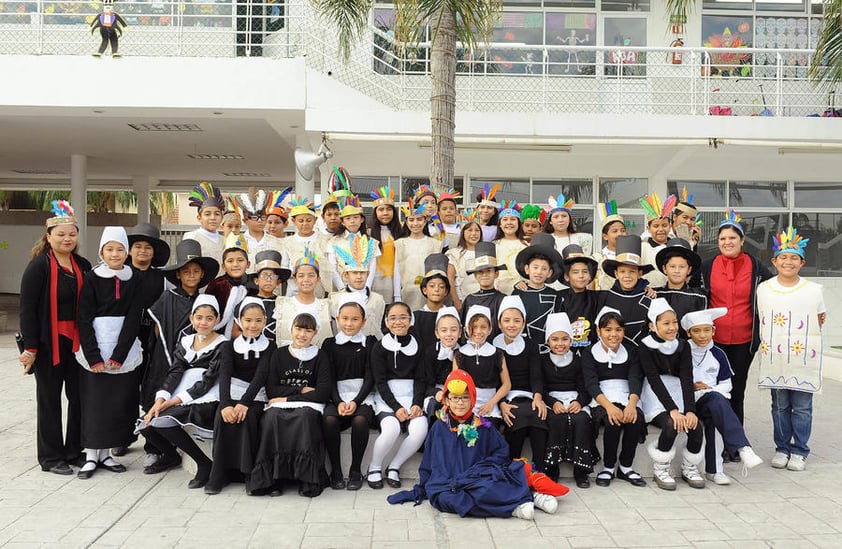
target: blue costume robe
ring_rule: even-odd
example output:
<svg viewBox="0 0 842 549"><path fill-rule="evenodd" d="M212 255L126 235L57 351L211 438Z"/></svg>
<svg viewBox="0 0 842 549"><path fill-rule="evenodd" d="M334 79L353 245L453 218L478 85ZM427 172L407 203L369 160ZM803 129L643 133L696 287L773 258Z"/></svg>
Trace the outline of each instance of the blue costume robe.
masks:
<svg viewBox="0 0 842 549"><path fill-rule="evenodd" d="M476 427L478 436L473 446L469 446L465 438L452 430L459 424L447 417L436 421L427 435L422 462L419 469L420 483L410 491L399 492L387 498L390 503L401 503L414 500L418 504L425 498L429 499L432 506L438 510L463 516L509 518L516 506L533 501L521 460L512 462L509 456L508 444L491 424L484 421ZM465 423L475 424L475 415Z"/></svg>

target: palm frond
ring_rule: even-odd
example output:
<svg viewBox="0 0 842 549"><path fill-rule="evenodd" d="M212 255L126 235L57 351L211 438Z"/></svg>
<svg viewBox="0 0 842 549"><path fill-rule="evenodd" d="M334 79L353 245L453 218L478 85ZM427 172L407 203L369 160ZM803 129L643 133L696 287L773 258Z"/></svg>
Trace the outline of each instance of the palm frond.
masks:
<svg viewBox="0 0 842 549"><path fill-rule="evenodd" d="M312 0L317 11L324 17L338 27L338 36L340 53L346 61L350 58L352 44L359 41L367 27L369 20L369 15L374 0Z"/></svg>
<svg viewBox="0 0 842 549"><path fill-rule="evenodd" d="M842 0L824 0L824 13L818 43L809 68L809 77L818 83L820 87L828 91L832 90L836 84L842 82Z"/></svg>

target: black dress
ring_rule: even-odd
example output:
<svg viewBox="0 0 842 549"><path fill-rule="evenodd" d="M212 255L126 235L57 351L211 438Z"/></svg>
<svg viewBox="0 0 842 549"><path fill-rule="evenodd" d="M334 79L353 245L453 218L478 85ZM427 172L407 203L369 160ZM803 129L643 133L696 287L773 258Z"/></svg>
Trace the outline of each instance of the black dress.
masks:
<svg viewBox="0 0 842 549"><path fill-rule="evenodd" d="M365 344L349 341L342 344L338 344L335 337L327 338L322 345L321 350L329 359L332 373L331 377L332 386L330 403L325 407L324 415L339 417L342 431L349 427L353 417L362 415L370 425L373 420L373 402L374 380L370 363L371 352L377 343L377 339L373 336L365 336ZM342 402L354 401L357 407L354 416L339 416L337 405Z"/></svg>
<svg viewBox="0 0 842 549"><path fill-rule="evenodd" d="M228 341L221 345L221 365L219 379L219 404L214 423L213 463L209 483L219 489L226 481L243 481L252 471L259 442L260 422L267 399L264 386L272 353L276 348L275 344L264 337L251 341L241 336L232 342ZM221 410L241 404L248 408L244 422L239 423L228 423L223 420Z"/></svg>
<svg viewBox="0 0 842 549"><path fill-rule="evenodd" d="M423 308L413 312L414 319L414 323L411 330L421 348L426 348L434 344L437 340L435 333L435 329L437 312L425 310Z"/></svg>
<svg viewBox="0 0 842 549"><path fill-rule="evenodd" d="M426 386L424 404L425 412L431 420L434 420L436 412L442 407L442 403L435 400L435 396L438 391L443 389L444 384L453 367L453 356L458 346L453 350L447 350L441 351L441 342L436 342L434 345L428 346L423 350L423 363L425 371L426 381Z"/></svg>
<svg viewBox="0 0 842 549"><path fill-rule="evenodd" d="M647 315L651 299L645 295L645 291L647 284L646 280L640 279L635 288L629 291L622 290L617 280L611 289L600 293L602 300L601 305L610 307L620 311L625 327L625 339L639 346L641 339L648 334L648 320Z"/></svg>
<svg viewBox="0 0 842 549"><path fill-rule="evenodd" d="M474 412L480 407L490 400L501 386L501 380L500 375L502 371L503 352L495 347L491 343L487 342L477 350L471 343L466 344L453 354L458 368L467 371L474 380L477 392L477 397ZM502 419L502 415L497 404L489 416L495 418Z"/></svg>
<svg viewBox="0 0 842 549"><path fill-rule="evenodd" d="M497 319L500 304L505 295L497 289L485 290L480 289L476 292L467 296L463 300L461 314L462 325L464 325L468 310L473 305L480 305L488 307L490 310L492 319ZM492 322L492 328L488 338L490 340L500 333L499 327L496 322Z"/></svg>
<svg viewBox="0 0 842 549"><path fill-rule="evenodd" d="M536 411L532 409L533 394L540 394L544 397L545 389L542 376L540 355L538 347L530 338L521 338L522 345L516 340L514 344L510 344L507 350L502 335L495 338L495 345L503 352L511 382L511 389L505 400L518 407L510 411L514 414L513 425L506 430L513 431L531 427L547 430L547 423L539 417Z"/></svg>
<svg viewBox="0 0 842 549"><path fill-rule="evenodd" d="M702 289L686 285L681 289L671 289L667 287L655 288L658 296L666 299L670 306L675 312L680 326L681 320L686 313L702 310L707 308L707 297ZM679 337L686 340L690 338L682 328L679 332Z"/></svg>
<svg viewBox="0 0 842 549"><path fill-rule="evenodd" d="M544 400L548 407L547 422L549 426L549 436L547 446L546 463L551 466L556 466L562 462L570 462L582 473L593 472L594 457L591 451L593 439L589 407L591 398L586 389L580 359L572 350L564 355L543 354L541 363L545 387ZM567 413L556 414L552 409L557 402L561 402L566 407L574 401L578 402L582 408L577 414Z"/></svg>
<svg viewBox="0 0 842 549"><path fill-rule="evenodd" d="M525 331L528 338L535 342L546 342L545 329L546 320L549 314L563 311L563 298L559 292L546 285L543 289L536 289L529 287L525 290L515 288L512 295L520 297L526 310L526 322Z"/></svg>
<svg viewBox="0 0 842 549"><path fill-rule="evenodd" d="M325 448L322 429L322 413L330 395L330 364L326 355L313 346L295 350L302 358L297 358L291 354L291 346L284 346L274 352L269 362L266 389L268 400L284 396L288 401L278 403L267 408L261 420L260 443L255 460L255 465L247 482L247 491L266 490L278 485L281 480L297 480L301 482L300 492L305 495L315 496L321 493L321 484L327 477L325 470ZM301 390L308 387L314 389L306 393Z"/></svg>

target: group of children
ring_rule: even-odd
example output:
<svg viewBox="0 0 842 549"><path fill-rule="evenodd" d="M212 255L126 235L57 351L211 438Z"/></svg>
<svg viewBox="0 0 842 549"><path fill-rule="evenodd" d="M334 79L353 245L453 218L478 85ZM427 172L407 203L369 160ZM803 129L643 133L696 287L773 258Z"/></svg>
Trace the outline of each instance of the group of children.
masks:
<svg viewBox="0 0 842 549"><path fill-rule="evenodd" d="M83 441L88 457L78 476L89 479L98 467L123 472L108 450L129 445L139 400L144 412L134 432L146 438L145 474L159 473L181 464L179 449L198 464L189 486L216 495L228 482L245 482L249 494L281 495L286 481L299 481L299 494L314 497L328 486L338 489L401 487L401 466L424 445L420 485L394 497L395 502L427 498L439 509L465 515L531 517L532 505L554 512L554 497L567 491L556 484L562 463L571 462L577 487L588 488L597 463L596 485L608 486L615 477L641 487L647 483L632 464L648 423L661 429L656 441L647 446L659 488L675 490L671 467L678 433L688 435L679 474L692 488L705 487L698 467L704 458L707 477L718 484L728 484L719 455L723 447L739 455L747 468L761 464L729 404L730 366L712 339L720 309L708 309L704 291L692 283L702 261L693 249L699 233L689 200L645 198L649 232L642 237L625 235L625 223L612 202L604 205L600 229L606 246L592 255L590 236L575 231L569 199L551 197L549 209L494 202L496 188L484 188L474 214L457 214L458 193L422 187L409 201L401 226L392 189L374 191L373 216L369 229L347 173L338 167L331 178L332 194L322 208L320 230L314 204L305 198L253 190L228 199L206 182L191 193L201 227L185 235L172 266L143 270L131 265L137 255L122 227L106 227L100 243L101 264L86 278L79 306L81 385L93 397L83 404ZM820 286L798 278L806 242L791 229L776 237L774 253L778 276L757 289L762 333L761 386L772 388L776 451L790 459L791 448L805 449L810 425L803 413L820 384L821 322L825 319ZM346 476L341 462L340 432L351 427L351 463ZM808 326L809 341L794 342L788 328L797 319ZM137 334L143 317L151 320L151 338L142 346ZM362 464L372 427L379 428L367 467ZM196 443L195 437L214 439L210 458ZM533 464L516 462L529 438ZM160 249L158 237L148 234L136 240ZM283 236L288 218L297 233ZM161 297L148 304L150 287ZM595 443L602 428L603 448ZM238 220L249 228L241 235Z"/></svg>

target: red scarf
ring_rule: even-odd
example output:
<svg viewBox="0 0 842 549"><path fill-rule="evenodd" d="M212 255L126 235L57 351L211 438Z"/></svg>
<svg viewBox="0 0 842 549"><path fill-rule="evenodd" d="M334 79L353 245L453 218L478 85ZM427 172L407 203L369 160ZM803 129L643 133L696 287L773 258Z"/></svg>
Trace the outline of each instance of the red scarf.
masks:
<svg viewBox="0 0 842 549"><path fill-rule="evenodd" d="M57 366L61 362L59 348L59 325L57 309L57 286L60 266L51 248L49 252L50 268L50 312L52 359L53 366ZM82 274L74 258L72 252L70 256L72 267L77 280L77 289L76 302L78 306L83 280ZM72 338L73 344L72 349L74 353L79 350L80 344L77 322L73 321L75 327Z"/></svg>

